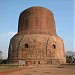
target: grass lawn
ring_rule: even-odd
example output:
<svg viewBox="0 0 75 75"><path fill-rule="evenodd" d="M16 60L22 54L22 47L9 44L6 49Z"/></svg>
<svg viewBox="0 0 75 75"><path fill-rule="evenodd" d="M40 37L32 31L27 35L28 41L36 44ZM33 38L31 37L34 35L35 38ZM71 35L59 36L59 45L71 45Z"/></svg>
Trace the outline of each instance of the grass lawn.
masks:
<svg viewBox="0 0 75 75"><path fill-rule="evenodd" d="M0 72L11 71L9 70L17 69L19 67L17 66L0 66Z"/></svg>
<svg viewBox="0 0 75 75"><path fill-rule="evenodd" d="M61 64L61 66L65 66L66 68L66 66L71 67L75 67L75 64Z"/></svg>

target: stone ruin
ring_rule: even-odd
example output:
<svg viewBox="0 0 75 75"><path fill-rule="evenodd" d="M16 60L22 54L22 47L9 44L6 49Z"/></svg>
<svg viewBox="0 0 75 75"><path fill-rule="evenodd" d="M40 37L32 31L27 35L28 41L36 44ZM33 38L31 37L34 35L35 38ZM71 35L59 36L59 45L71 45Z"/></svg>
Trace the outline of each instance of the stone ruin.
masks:
<svg viewBox="0 0 75 75"><path fill-rule="evenodd" d="M64 48L64 43L62 39L58 36L57 37L55 23L53 13L49 10L45 8L41 7L31 7L23 11L20 15L18 25L18 31L16 35L13 35L15 36L11 38L9 48L8 55L8 59L9 63L16 63L20 60L24 60L26 63L26 64L30 65L31 64L59 64L57 63L61 64L66 63L65 53Z"/></svg>

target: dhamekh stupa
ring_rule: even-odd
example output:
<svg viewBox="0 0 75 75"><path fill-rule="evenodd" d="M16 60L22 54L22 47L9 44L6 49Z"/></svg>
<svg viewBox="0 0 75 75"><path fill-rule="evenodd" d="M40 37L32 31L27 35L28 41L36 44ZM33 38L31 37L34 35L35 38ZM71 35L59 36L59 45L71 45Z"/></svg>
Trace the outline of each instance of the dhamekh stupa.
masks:
<svg viewBox="0 0 75 75"><path fill-rule="evenodd" d="M60 63L61 64L66 63L65 52L64 47L64 43L62 39L58 36L57 37L55 23L53 13L49 10L43 7L34 6L36 7L31 7L23 11L20 15L18 23L18 31L16 35L13 35L15 36L11 38L9 48L8 55L8 59L9 63L16 63L20 60L23 60L27 62L25 63L29 65L32 64L56 64Z"/></svg>

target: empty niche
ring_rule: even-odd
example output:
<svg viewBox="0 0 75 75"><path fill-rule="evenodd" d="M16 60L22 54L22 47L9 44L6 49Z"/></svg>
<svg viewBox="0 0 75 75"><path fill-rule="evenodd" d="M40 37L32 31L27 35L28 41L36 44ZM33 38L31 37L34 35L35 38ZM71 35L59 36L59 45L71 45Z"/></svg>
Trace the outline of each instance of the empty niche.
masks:
<svg viewBox="0 0 75 75"><path fill-rule="evenodd" d="M28 48L29 47L28 44L25 44L25 48Z"/></svg>
<svg viewBox="0 0 75 75"><path fill-rule="evenodd" d="M56 45L54 44L53 43L53 48L56 49Z"/></svg>

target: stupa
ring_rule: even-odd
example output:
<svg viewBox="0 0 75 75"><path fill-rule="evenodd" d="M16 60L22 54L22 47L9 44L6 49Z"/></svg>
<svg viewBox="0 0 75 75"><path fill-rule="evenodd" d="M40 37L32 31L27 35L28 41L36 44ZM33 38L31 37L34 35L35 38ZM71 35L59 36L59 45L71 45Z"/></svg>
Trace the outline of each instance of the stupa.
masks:
<svg viewBox="0 0 75 75"><path fill-rule="evenodd" d="M22 60L26 61L26 62L28 65L33 64L59 64L57 63L61 64L66 63L65 52L64 47L64 43L62 39L58 36L57 37L55 23L53 13L49 10L43 7L34 6L36 7L31 7L23 11L20 15L18 23L18 30L17 34L12 37L10 41L9 49L8 54L8 59L9 63L16 63L20 60Z"/></svg>

